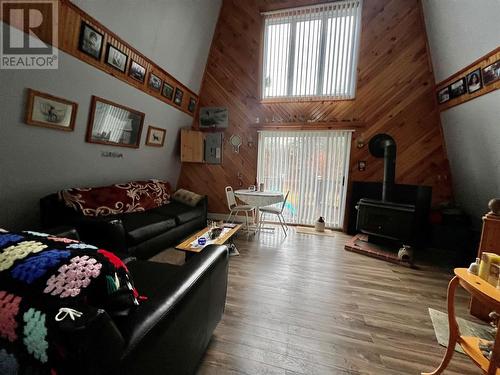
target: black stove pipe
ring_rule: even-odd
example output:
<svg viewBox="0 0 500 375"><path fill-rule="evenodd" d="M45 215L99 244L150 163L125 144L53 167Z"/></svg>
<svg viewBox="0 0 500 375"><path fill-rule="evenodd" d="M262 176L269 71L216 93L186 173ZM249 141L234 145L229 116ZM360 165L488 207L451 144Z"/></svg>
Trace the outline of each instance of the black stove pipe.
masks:
<svg viewBox="0 0 500 375"><path fill-rule="evenodd" d="M384 141L382 145L384 149L384 176L383 180L382 201L391 201L393 194L395 179L396 157L396 144L392 138Z"/></svg>

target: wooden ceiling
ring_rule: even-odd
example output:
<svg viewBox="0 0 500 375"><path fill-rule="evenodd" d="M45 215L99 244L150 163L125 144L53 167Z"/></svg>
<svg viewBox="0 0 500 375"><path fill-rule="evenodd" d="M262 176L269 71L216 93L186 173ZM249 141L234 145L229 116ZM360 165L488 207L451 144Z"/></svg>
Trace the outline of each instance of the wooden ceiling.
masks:
<svg viewBox="0 0 500 375"><path fill-rule="evenodd" d="M361 45L356 99L351 101L308 102L260 104L258 91L261 27L261 11L319 3L318 1L292 0L256 0L246 1L224 0L215 33L200 93L200 106L223 106L228 108L230 125L225 134L223 165L212 165L183 163L178 185L209 196L209 212L227 212L224 188L227 184L236 187L253 184L256 176L257 158L257 130L251 124L273 116L285 118L302 116L320 123L346 121L365 124L362 128L357 127L351 153L350 181L381 181L383 162L370 156L367 146L357 149L357 140L362 139L367 143L372 136L378 133L388 133L396 140L398 148L396 183L432 185L434 203L451 199L451 184L435 95L435 84L429 57L421 6L418 0L364 0ZM243 144L239 154L234 153L227 141L233 133L243 136ZM367 161L367 169L361 173L356 165L360 160Z"/></svg>

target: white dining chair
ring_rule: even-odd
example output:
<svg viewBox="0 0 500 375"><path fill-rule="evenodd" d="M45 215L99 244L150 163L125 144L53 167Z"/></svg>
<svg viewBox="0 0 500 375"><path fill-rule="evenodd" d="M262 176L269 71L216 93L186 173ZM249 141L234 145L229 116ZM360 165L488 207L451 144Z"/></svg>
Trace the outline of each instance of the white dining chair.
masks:
<svg viewBox="0 0 500 375"><path fill-rule="evenodd" d="M286 194L284 199L281 205L281 207L269 206L265 206L260 208L259 210L261 214L259 225L259 231L261 230L262 224L264 221L263 219L265 214L269 214L276 215L282 228L285 235L286 237L287 235L288 227L283 216L283 211L285 207L288 198L289 192L289 190Z"/></svg>
<svg viewBox="0 0 500 375"><path fill-rule="evenodd" d="M226 196L228 207L230 211L226 221L231 223L231 217L233 217L233 222L236 215L240 212L244 212L246 219L246 225L247 233L249 230L248 213L251 212L253 221L255 220L254 213L254 207L249 205L239 205L236 200L232 186L226 186L225 189Z"/></svg>

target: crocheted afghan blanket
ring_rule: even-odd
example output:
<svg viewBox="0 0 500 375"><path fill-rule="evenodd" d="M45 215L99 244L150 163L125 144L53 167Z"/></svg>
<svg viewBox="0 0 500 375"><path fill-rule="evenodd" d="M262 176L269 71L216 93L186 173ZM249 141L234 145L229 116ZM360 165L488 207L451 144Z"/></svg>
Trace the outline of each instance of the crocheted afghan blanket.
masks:
<svg viewBox="0 0 500 375"><path fill-rule="evenodd" d="M138 295L125 264L111 252L70 239L57 237L42 233L28 231L17 233L6 232L0 229L0 375L19 374L42 374L61 375L67 372L62 364L70 361L71 355L65 348L65 343L70 340L68 326L77 325L91 315L103 309L111 316L118 316L138 305Z"/></svg>

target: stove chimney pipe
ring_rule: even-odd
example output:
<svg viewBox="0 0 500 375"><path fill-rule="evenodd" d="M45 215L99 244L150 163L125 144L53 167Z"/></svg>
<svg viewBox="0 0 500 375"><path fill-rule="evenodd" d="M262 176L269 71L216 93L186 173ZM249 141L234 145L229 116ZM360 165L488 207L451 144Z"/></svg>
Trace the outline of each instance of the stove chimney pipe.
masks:
<svg viewBox="0 0 500 375"><path fill-rule="evenodd" d="M396 156L396 150L397 152L396 144L393 138L386 134L377 134L369 141L369 149L371 154L375 157L379 158L384 157L384 173L382 195L382 201L391 201L395 180Z"/></svg>

